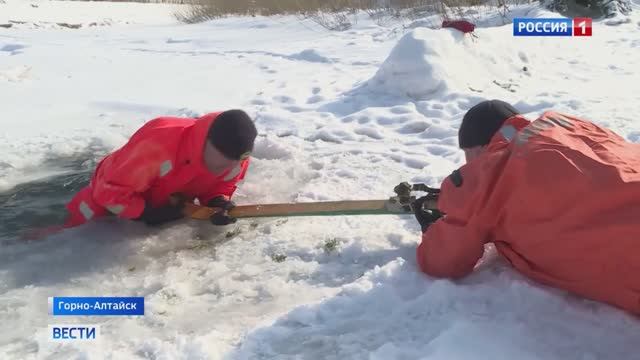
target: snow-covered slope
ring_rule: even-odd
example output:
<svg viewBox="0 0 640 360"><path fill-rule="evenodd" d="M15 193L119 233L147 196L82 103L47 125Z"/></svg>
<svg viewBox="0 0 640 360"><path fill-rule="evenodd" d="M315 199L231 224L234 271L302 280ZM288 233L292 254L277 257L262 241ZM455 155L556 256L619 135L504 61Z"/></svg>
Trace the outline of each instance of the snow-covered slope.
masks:
<svg viewBox="0 0 640 360"><path fill-rule="evenodd" d="M636 68L640 57L640 18L636 15L614 26L595 21L593 38L513 38L510 25L479 28L474 39L455 32L411 26L407 30L384 28L363 19L351 30L335 34L294 18L233 18L197 25L178 25L170 17L173 6L151 5L154 13L140 10L141 4L38 2L38 9L9 2L0 5L0 15L35 20L76 21L66 14L93 11L87 17L99 20L104 12L127 6L133 24L76 29L0 28L0 188L10 192L32 180L90 168L98 156L121 145L144 121L165 114L190 116L233 107L244 108L254 116L260 132L252 169L235 198L242 203L386 198L400 181L424 182L435 186L464 160L457 148L457 126L464 112L482 99L497 98L509 101L532 117L550 108L579 115L610 127L631 141L640 141L640 76ZM623 312L532 283L511 270L490 248L475 274L460 282L431 279L417 271L414 256L420 229L412 217L362 216L357 217L242 220L224 230L193 221L151 230L139 224L108 220L64 232L41 241L0 246L0 359L302 359L634 359L640 346L640 322ZM145 296L146 316L138 318L56 318L46 315L47 296ZM99 323L102 327L102 343L54 345L46 341L46 325L63 322ZM534 8L522 8L530 16L554 16ZM48 8L46 18L33 12Z"/></svg>

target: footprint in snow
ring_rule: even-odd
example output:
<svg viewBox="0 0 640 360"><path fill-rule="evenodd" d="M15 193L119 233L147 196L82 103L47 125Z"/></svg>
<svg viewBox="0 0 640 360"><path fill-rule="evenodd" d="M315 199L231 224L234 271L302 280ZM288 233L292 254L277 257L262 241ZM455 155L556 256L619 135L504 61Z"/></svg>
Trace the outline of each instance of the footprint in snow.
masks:
<svg viewBox="0 0 640 360"><path fill-rule="evenodd" d="M397 122L395 119L386 117L380 117L375 121L380 125L389 125L397 123Z"/></svg>
<svg viewBox="0 0 640 360"><path fill-rule="evenodd" d="M266 105L268 102L266 100L262 99L255 99L250 102L253 105Z"/></svg>
<svg viewBox="0 0 640 360"><path fill-rule="evenodd" d="M313 104L326 100L326 98L320 95L314 95L307 100L307 104Z"/></svg>
<svg viewBox="0 0 640 360"><path fill-rule="evenodd" d="M401 134L415 134L424 132L424 131L430 127L430 124L426 122L422 121L416 121L409 123L398 129L396 131Z"/></svg>
<svg viewBox="0 0 640 360"><path fill-rule="evenodd" d="M284 107L284 109L293 113L299 113L304 111L307 110L299 106L286 106L288 107Z"/></svg>
<svg viewBox="0 0 640 360"><path fill-rule="evenodd" d="M378 131L377 129L369 127L359 127L354 130L355 134L366 136L373 139L380 140L384 138Z"/></svg>
<svg viewBox="0 0 640 360"><path fill-rule="evenodd" d="M349 133L345 131L341 130L334 130L333 133L343 138L343 140L346 140L351 141L356 139Z"/></svg>
<svg viewBox="0 0 640 360"><path fill-rule="evenodd" d="M445 116L445 114L442 110L434 109L425 109L420 111L421 114L426 117L430 117L439 118Z"/></svg>
<svg viewBox="0 0 640 360"><path fill-rule="evenodd" d="M407 166L411 168L420 170L424 168L428 163L427 161L419 159L413 158L404 158L404 162Z"/></svg>
<svg viewBox="0 0 640 360"><path fill-rule="evenodd" d="M278 102L290 104L295 102L295 101L292 97L286 96L276 96L272 99Z"/></svg>
<svg viewBox="0 0 640 360"><path fill-rule="evenodd" d="M403 161L403 160L402 156L395 154L389 154L388 157L392 160L398 163L402 163Z"/></svg>
<svg viewBox="0 0 640 360"><path fill-rule="evenodd" d="M350 170L341 169L336 172L336 176L337 175L340 177L352 179L357 179L357 175L353 172L349 171Z"/></svg>
<svg viewBox="0 0 640 360"><path fill-rule="evenodd" d="M525 63L528 63L528 58L524 52L520 51L518 54L519 58Z"/></svg>
<svg viewBox="0 0 640 360"><path fill-rule="evenodd" d="M435 125L428 126L430 127L420 135L421 138L428 139L438 139L438 140L456 136L457 135L457 131L451 128L441 126L433 124Z"/></svg>
<svg viewBox="0 0 640 360"><path fill-rule="evenodd" d="M400 114L398 115L404 114L408 114L413 112L412 108L411 108L407 106L395 106L390 109L390 111L391 113L396 114Z"/></svg>
<svg viewBox="0 0 640 360"><path fill-rule="evenodd" d="M324 164L316 161L312 161L309 165L312 169L318 171L324 168Z"/></svg>
<svg viewBox="0 0 640 360"><path fill-rule="evenodd" d="M416 111L420 114L426 117L430 117L438 119L443 117L447 117L453 115L445 110L445 105L438 103L433 104L427 101L423 101L416 103ZM458 112L457 110L454 114Z"/></svg>
<svg viewBox="0 0 640 360"><path fill-rule="evenodd" d="M431 154L437 156L444 156L453 152L455 151L451 147L439 145L428 145L427 147L427 151Z"/></svg>
<svg viewBox="0 0 640 360"><path fill-rule="evenodd" d="M23 49L27 48L27 46L19 44L8 44L1 47L0 48L0 52L7 52L13 55L21 54Z"/></svg>

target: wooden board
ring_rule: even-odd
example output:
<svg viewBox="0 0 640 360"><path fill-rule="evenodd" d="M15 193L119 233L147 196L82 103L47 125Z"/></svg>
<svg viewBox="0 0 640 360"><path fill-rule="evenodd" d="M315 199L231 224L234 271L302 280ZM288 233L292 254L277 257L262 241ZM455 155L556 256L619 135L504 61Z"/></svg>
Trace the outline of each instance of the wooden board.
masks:
<svg viewBox="0 0 640 360"><path fill-rule="evenodd" d="M354 215L395 214L412 214L412 212L402 209L398 206L389 202L389 200L351 200L349 201L335 201L300 203L288 203L266 204L247 205L237 206L229 212L230 216L237 218L262 217L299 216L321 216ZM220 210L217 208L213 208L191 204L187 204L185 208L185 214L190 217L196 219L207 219ZM437 208L437 202L434 200L427 203L428 208Z"/></svg>

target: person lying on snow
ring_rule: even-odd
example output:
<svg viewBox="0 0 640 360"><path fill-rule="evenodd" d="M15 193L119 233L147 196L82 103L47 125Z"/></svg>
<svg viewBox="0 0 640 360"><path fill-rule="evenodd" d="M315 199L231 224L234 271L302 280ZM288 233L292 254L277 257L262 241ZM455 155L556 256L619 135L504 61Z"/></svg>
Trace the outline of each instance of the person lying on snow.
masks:
<svg viewBox="0 0 640 360"><path fill-rule="evenodd" d="M530 122L512 106L502 101L492 100L477 104L465 114L459 132L459 147L465 152L466 164L442 181L437 212L421 209L426 196L415 201L415 215L422 228L422 240L417 249L417 262L423 272L434 277L457 279L468 275L482 256L484 244L493 243L498 253L516 269L533 280L594 300L609 304L640 315L640 185L640 144L629 143L612 131L576 117L551 111Z"/></svg>
<svg viewBox="0 0 640 360"><path fill-rule="evenodd" d="M136 132L123 147L110 154L99 163L88 186L78 192L67 205L69 216L64 227L74 227L96 218L111 214L126 219L139 220L149 225L158 225L182 218L184 201L193 201L197 198L200 204L226 209L211 216L211 222L216 225L226 225L237 221L227 214L235 205L231 199L239 181L243 179L248 169L257 131L251 118L242 110L229 110L222 112L210 113L196 119L189 119L173 117L161 117L149 121ZM171 201L172 195L179 195L182 201L177 203Z"/></svg>

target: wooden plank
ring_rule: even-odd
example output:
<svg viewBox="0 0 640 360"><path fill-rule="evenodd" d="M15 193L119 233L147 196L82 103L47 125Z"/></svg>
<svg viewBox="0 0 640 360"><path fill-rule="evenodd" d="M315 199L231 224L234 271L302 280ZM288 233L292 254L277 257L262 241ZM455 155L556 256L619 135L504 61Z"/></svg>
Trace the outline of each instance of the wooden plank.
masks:
<svg viewBox="0 0 640 360"><path fill-rule="evenodd" d="M312 216L355 215L392 214L413 213L404 211L397 205L392 204L387 200L351 200L349 201L334 201L299 203L288 203L266 204L246 205L238 206L230 211L229 215L236 218L293 216ZM199 206L194 204L187 204L185 208L185 214L190 217L196 219L207 219L220 209ZM434 200L427 203L428 208L437 208L437 202Z"/></svg>

